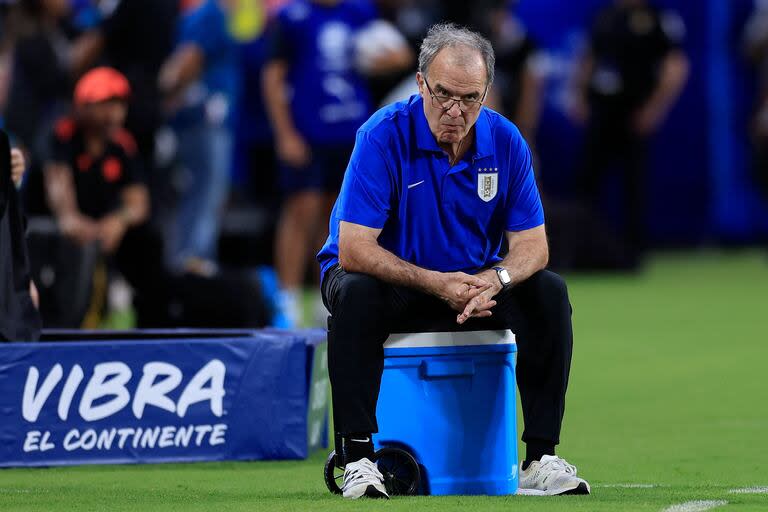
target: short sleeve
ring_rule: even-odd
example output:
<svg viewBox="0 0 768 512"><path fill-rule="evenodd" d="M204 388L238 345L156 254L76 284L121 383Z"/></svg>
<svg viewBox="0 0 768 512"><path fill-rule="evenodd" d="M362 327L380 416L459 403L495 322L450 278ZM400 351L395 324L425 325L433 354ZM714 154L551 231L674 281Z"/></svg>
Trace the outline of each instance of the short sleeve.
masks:
<svg viewBox="0 0 768 512"><path fill-rule="evenodd" d="M658 18L656 29L653 34L653 44L649 45L649 50L654 58L663 59L673 51L680 50L685 36L685 25L683 19L676 13L672 11L664 11L657 13Z"/></svg>
<svg viewBox="0 0 768 512"><path fill-rule="evenodd" d="M145 181L145 177L142 164L140 160L137 156L131 156L126 154L124 157L124 167L125 171L121 181L121 186L126 186L138 184L143 184Z"/></svg>
<svg viewBox="0 0 768 512"><path fill-rule="evenodd" d="M395 188L393 175L387 163L384 152L378 142L374 140L368 132L358 131L355 146L346 172L339 197L338 210L337 216L339 220L362 225L376 229L383 228L390 214L392 206L392 198Z"/></svg>
<svg viewBox="0 0 768 512"><path fill-rule="evenodd" d="M270 24L267 33L267 60L278 60L291 61L294 54L294 49L290 35L290 27L284 15L276 17Z"/></svg>
<svg viewBox="0 0 768 512"><path fill-rule="evenodd" d="M359 18L358 21L360 25L364 25L375 21L381 18L379 16L376 7L373 2L364 1L357 4Z"/></svg>
<svg viewBox="0 0 768 512"><path fill-rule="evenodd" d="M596 53L599 51L602 34L601 28L606 25L608 14L605 10L599 11L592 21L587 33L587 42L588 48L592 53Z"/></svg>
<svg viewBox="0 0 768 512"><path fill-rule="evenodd" d="M686 27L683 19L676 11L665 10L660 13L660 18L659 23L662 35L665 40L667 48L671 51L680 48L685 40L686 32Z"/></svg>
<svg viewBox="0 0 768 512"><path fill-rule="evenodd" d="M130 2L125 0L116 0L112 2L101 2L107 6L100 9L101 21L99 25L100 32L103 34L107 41L107 46L110 47L116 43L125 41L129 31Z"/></svg>
<svg viewBox="0 0 768 512"><path fill-rule="evenodd" d="M539 192L537 187L533 170L531 152L525 140L518 133L517 140L512 142L510 159L511 168L508 210L506 224L506 231L524 231L544 224L544 214Z"/></svg>
<svg viewBox="0 0 768 512"><path fill-rule="evenodd" d="M128 131L124 129L115 133L112 139L117 148L124 172L121 181L121 185L128 185L145 181L145 174L141 159L139 156L137 144L132 134Z"/></svg>
<svg viewBox="0 0 768 512"><path fill-rule="evenodd" d="M210 56L224 49L228 48L228 35L226 31L226 22L222 13L218 11L216 6L207 2L185 16L182 22L179 40L180 44L193 44L199 47L205 56Z"/></svg>

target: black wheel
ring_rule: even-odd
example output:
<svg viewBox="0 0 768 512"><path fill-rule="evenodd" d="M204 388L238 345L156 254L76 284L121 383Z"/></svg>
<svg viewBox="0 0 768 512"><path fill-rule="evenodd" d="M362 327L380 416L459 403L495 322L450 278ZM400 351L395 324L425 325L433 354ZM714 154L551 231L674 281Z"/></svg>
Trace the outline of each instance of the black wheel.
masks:
<svg viewBox="0 0 768 512"><path fill-rule="evenodd" d="M337 465L336 453L335 450L330 452L327 458L324 469L324 479L327 487L332 494L342 494L341 484L343 483L344 470Z"/></svg>
<svg viewBox="0 0 768 512"><path fill-rule="evenodd" d="M390 496L395 495L414 495L418 493L421 478L420 471L418 464L412 455L403 449L387 447L379 450L374 454L374 460L383 476L386 489Z"/></svg>

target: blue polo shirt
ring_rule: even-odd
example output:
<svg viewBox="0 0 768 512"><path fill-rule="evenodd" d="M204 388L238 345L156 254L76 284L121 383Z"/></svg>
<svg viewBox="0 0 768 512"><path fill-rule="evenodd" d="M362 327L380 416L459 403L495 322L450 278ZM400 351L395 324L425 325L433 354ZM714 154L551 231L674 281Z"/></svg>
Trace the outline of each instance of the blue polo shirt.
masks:
<svg viewBox="0 0 768 512"><path fill-rule="evenodd" d="M344 179L340 194L331 215L329 237L318 256L323 277L328 269L338 263L339 223L344 221L382 230L378 240L380 245L404 260L429 270L474 272L501 260L499 253L507 231L521 231L543 225L544 214L534 176L530 150L516 127L501 115L486 108L482 108L475 126L475 144L452 168L448 156L438 145L424 115L422 99L416 94L407 101L396 103L379 110L357 132L356 142Z"/></svg>

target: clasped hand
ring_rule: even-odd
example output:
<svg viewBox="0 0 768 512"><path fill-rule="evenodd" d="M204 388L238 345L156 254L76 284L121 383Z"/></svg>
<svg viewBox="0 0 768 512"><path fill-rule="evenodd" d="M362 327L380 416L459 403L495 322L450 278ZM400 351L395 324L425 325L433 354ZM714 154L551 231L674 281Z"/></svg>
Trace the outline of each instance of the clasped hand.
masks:
<svg viewBox="0 0 768 512"><path fill-rule="evenodd" d="M471 318L483 318L492 316L491 309L498 303L493 299L501 290L501 284L491 279L486 279L482 274L472 275L460 272L439 274L435 294L445 302L454 310L460 313L456 317L457 324L462 324Z"/></svg>
<svg viewBox="0 0 768 512"><path fill-rule="evenodd" d="M101 242L101 248L107 255L115 252L120 245L127 228L125 221L117 214L111 214L106 216L99 220L95 220L79 213L73 213L62 218L60 225L63 234L83 245L97 240Z"/></svg>

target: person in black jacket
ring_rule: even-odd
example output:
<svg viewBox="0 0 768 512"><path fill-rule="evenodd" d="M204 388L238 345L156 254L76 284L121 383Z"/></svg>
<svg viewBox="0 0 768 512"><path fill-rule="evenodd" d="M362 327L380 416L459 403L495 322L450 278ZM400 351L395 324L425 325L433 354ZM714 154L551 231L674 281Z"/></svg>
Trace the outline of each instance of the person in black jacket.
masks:
<svg viewBox="0 0 768 512"><path fill-rule="evenodd" d="M743 35L743 43L745 52L756 73L757 83L757 91L750 126L750 137L753 147L753 166L754 176L764 196L768 200L768 2L758 1L745 27Z"/></svg>
<svg viewBox="0 0 768 512"><path fill-rule="evenodd" d="M649 144L681 94L689 73L689 61L682 47L685 30L683 19L674 12L658 9L649 0L615 0L598 13L589 32L589 48L579 64L575 84L578 88L572 102L570 114L575 121L586 126L585 156L577 185L579 194L586 205L595 209L601 202L605 183L618 162L623 184L621 194L623 225L621 232L628 248L627 267L633 267L639 264L645 248L646 183Z"/></svg>
<svg viewBox="0 0 768 512"><path fill-rule="evenodd" d="M11 149L7 135L0 130L0 341L36 341L40 336L41 322L36 306L36 290L30 278L29 265L24 232L25 224L19 205L16 186L20 183L25 165L21 151Z"/></svg>

